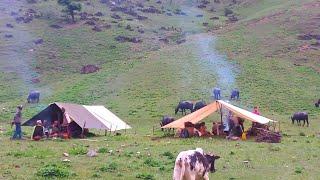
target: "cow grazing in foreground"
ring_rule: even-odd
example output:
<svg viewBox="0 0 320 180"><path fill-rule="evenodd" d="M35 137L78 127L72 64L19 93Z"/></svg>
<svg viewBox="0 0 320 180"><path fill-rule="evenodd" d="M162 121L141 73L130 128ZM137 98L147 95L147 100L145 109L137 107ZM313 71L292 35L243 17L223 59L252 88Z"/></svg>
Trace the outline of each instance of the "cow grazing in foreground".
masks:
<svg viewBox="0 0 320 180"><path fill-rule="evenodd" d="M195 103L193 110L193 112L198 110L206 106L206 105L205 101L201 100L203 101L199 101Z"/></svg>
<svg viewBox="0 0 320 180"><path fill-rule="evenodd" d="M305 121L307 122L307 126L309 126L308 117L308 113L306 112L296 112L296 114L295 112L291 118L292 122L293 125L295 120L296 120L298 125L301 125L301 121L304 121L303 126L305 125Z"/></svg>
<svg viewBox="0 0 320 180"><path fill-rule="evenodd" d="M175 114L177 114L179 110L183 113L181 114L186 114L186 110L189 109L191 113L192 111L193 113L193 102L189 101L180 101L178 105L175 110Z"/></svg>
<svg viewBox="0 0 320 180"><path fill-rule="evenodd" d="M160 122L160 126L162 127L166 125L171 123L171 122L175 121L175 118L173 117L167 116L163 116L162 120ZM160 129L163 131L163 128ZM171 130L170 128L169 131Z"/></svg>
<svg viewBox="0 0 320 180"><path fill-rule="evenodd" d="M36 103L34 102L38 103L39 101L40 96L40 92L38 91L30 91L29 96L28 94L27 102L30 103Z"/></svg>
<svg viewBox="0 0 320 180"><path fill-rule="evenodd" d="M232 90L230 97L231 100L235 99L239 100L240 96L240 93L238 89L233 89L235 90Z"/></svg>
<svg viewBox="0 0 320 180"><path fill-rule="evenodd" d="M184 151L180 152L176 159L175 164L173 175L173 180L195 180L202 179L209 180L209 172L215 172L215 165L214 167L215 160L221 158L218 156L204 153L202 149L200 148L195 149L197 150L192 150Z"/></svg>

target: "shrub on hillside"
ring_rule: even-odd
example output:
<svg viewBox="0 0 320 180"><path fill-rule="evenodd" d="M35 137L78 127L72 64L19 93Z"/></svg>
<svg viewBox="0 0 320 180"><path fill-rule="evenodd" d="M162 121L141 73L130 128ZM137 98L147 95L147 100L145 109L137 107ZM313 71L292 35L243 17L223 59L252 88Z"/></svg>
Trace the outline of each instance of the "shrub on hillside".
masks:
<svg viewBox="0 0 320 180"><path fill-rule="evenodd" d="M224 15L227 16L233 14L233 11L231 9L227 8L225 8L224 11Z"/></svg>
<svg viewBox="0 0 320 180"><path fill-rule="evenodd" d="M85 155L87 152L87 148L83 146L76 146L72 147L72 148L69 152L69 154L74 155Z"/></svg>
<svg viewBox="0 0 320 180"><path fill-rule="evenodd" d="M116 163L112 162L112 163L105 165L98 169L101 171L104 172L115 172L117 170L118 166Z"/></svg>
<svg viewBox="0 0 320 180"><path fill-rule="evenodd" d="M72 174L66 167L57 165L55 164L48 164L38 170L36 174L37 176L41 176L47 178L63 178L68 177Z"/></svg>
<svg viewBox="0 0 320 180"><path fill-rule="evenodd" d="M155 179L153 175L150 174L140 173L136 175L136 178L140 179L149 180L154 180Z"/></svg>
<svg viewBox="0 0 320 180"><path fill-rule="evenodd" d="M171 152L167 151L163 153L162 156L165 156L169 159L174 159L174 156Z"/></svg>

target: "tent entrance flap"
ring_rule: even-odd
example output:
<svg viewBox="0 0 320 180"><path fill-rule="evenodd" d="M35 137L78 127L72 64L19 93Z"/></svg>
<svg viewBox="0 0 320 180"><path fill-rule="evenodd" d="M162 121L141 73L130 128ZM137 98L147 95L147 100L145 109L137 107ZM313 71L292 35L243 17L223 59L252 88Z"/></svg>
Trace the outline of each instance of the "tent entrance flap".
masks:
<svg viewBox="0 0 320 180"><path fill-rule="evenodd" d="M163 128L184 128L184 123L187 122L191 122L195 124L196 123L207 117L218 110L220 110L220 112L222 108L225 108L232 112L238 116L245 119L263 124L265 124L269 122L275 122L275 121L253 113L235 106L221 100L218 100L198 110L179 119L173 122L162 127ZM221 115L222 116L222 112ZM222 117L221 118L222 121Z"/></svg>

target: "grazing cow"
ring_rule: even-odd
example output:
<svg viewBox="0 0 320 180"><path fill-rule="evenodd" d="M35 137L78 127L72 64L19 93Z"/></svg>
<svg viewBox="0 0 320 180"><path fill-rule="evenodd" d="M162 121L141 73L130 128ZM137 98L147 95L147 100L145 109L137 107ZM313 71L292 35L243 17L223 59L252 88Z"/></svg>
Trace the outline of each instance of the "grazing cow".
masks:
<svg viewBox="0 0 320 180"><path fill-rule="evenodd" d="M214 88L212 94L213 92L212 97L214 97L215 100L219 100L221 97L221 89L216 87Z"/></svg>
<svg viewBox="0 0 320 180"><path fill-rule="evenodd" d="M183 115L184 112L186 115L186 109L189 109L191 113L192 111L193 113L193 103L190 101L180 101L178 105L175 110L175 113L176 115L179 110L180 109Z"/></svg>
<svg viewBox="0 0 320 180"><path fill-rule="evenodd" d="M30 91L29 96L28 94L27 102L30 103L34 103L34 102L38 103L39 101L40 96L40 92L38 91Z"/></svg>
<svg viewBox="0 0 320 180"><path fill-rule="evenodd" d="M320 99L315 103L315 107L319 107L320 105Z"/></svg>
<svg viewBox="0 0 320 180"><path fill-rule="evenodd" d="M232 90L230 97L231 100L235 99L239 100L240 96L240 93L238 89L233 89L235 90Z"/></svg>
<svg viewBox="0 0 320 180"><path fill-rule="evenodd" d="M203 101L199 101L195 103L193 110L193 112L198 110L206 106L206 105L205 101L201 100Z"/></svg>
<svg viewBox="0 0 320 180"><path fill-rule="evenodd" d="M214 164L216 159L218 159L221 157L209 154L205 154L201 148L197 148L196 150L192 150L184 151L180 152L176 159L175 164L173 175L173 180L191 180L202 179L209 180L209 172L215 172L216 170Z"/></svg>
<svg viewBox="0 0 320 180"><path fill-rule="evenodd" d="M302 119L304 121L303 126L305 125L305 121L307 122L307 126L309 126L308 117L308 113L306 112L296 112L296 114L295 112L291 118L292 122L293 125L295 120L296 120L298 125L302 125L301 124Z"/></svg>
<svg viewBox="0 0 320 180"><path fill-rule="evenodd" d="M163 116L162 121L161 119L160 126L162 127L174 121L175 119L176 118L172 117L165 115L167 116ZM160 129L163 131L163 128ZM169 131L171 130L170 128Z"/></svg>

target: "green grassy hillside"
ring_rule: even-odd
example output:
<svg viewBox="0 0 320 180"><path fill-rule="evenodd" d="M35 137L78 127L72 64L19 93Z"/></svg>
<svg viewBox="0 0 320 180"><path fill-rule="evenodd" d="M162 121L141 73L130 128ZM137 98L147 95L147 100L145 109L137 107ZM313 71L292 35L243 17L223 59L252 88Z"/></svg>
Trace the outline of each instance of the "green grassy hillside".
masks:
<svg viewBox="0 0 320 180"><path fill-rule="evenodd" d="M46 179L40 175L50 173L73 179L171 179L175 157L180 151L201 146L206 151L214 152L222 157L216 163L217 172L209 176L213 179L315 179L319 176L318 169L320 110L314 107L314 101L320 97L319 40L312 36L311 40L298 40L306 35L320 35L318 11L320 4L315 0L298 1L280 0L244 0L213 2L185 0L174 1L164 0L159 4L154 0L144 0L124 1L119 7L129 7L140 16L146 16L147 20L139 20L129 12L111 11L110 4L105 4L98 0L90 1L79 1L82 5L82 13L93 14L101 12L102 16L90 15L83 21L77 13L75 25L67 23L59 5L54 1L27 1L5 0L0 2L0 140L2 147L0 154L0 179ZM237 87L241 90L241 100L234 103L249 110L256 105L260 106L263 115L279 121L283 137L282 142L278 144L255 143L252 138L247 141L231 142L221 138L205 139L178 139L165 136L159 129L159 121L163 115L174 115L174 109L179 100L204 100L209 103L212 86L222 86L223 99L227 99L231 89ZM12 131L9 127L16 105L25 103L29 90L41 90L40 104L26 105L22 118L28 119L52 102L67 102L83 104L100 104L106 106L134 128L119 136L110 135L104 136L104 132L94 131L98 136L88 140L48 141L35 142L27 140L21 141L9 141ZM307 111L310 115L311 127L299 127L290 123L289 116L296 111ZM80 74L80 69L86 64L95 64L101 68L98 72L90 74ZM15 18L23 16L30 9L36 10L34 17L30 23L17 22ZM142 43L122 42L115 41L118 36L137 37ZM100 152L98 157L90 158L83 154L89 149L96 149ZM218 115L213 115L205 120L211 129L211 122L219 120ZM64 151L70 153L70 163L62 163ZM162 13L151 13L140 11L151 6ZM88 21L92 21L101 31L93 31L94 25L88 25ZM30 136L31 128L23 128L26 136ZM39 38L43 39L43 43L37 45L33 42ZM233 12L229 17L225 16L226 8ZM55 24L62 28L51 28ZM122 19L114 18L116 13ZM243 162L249 160L249 166ZM155 134L151 133L155 126ZM13 27L7 27L9 22ZM179 113L176 118L182 117Z"/></svg>

